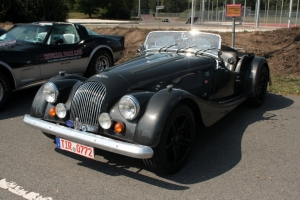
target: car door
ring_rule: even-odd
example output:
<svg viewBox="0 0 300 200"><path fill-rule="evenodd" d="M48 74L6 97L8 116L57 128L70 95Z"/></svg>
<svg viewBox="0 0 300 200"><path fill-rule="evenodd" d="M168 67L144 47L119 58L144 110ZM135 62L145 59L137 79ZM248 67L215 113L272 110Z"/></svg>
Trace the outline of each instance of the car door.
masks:
<svg viewBox="0 0 300 200"><path fill-rule="evenodd" d="M54 76L58 74L59 71L65 71L68 73L73 73L84 74L86 67L86 59L83 59L82 56L83 52L82 51L83 45L80 41L80 37L75 28L72 24L57 24L54 25L48 38L45 46L43 50L40 55L40 64L41 74L43 79L47 79Z"/></svg>

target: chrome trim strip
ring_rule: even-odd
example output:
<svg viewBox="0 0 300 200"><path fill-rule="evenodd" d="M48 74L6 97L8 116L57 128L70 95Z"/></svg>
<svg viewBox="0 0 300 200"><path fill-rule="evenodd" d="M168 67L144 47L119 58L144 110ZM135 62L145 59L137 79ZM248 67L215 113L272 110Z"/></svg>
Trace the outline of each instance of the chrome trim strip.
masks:
<svg viewBox="0 0 300 200"><path fill-rule="evenodd" d="M131 157L141 159L145 159L153 157L153 151L151 147L135 144L125 142L93 134L87 132L79 131L69 128L32 117L29 115L25 115L23 120L27 125L47 133L61 137L76 142L115 153Z"/></svg>
<svg viewBox="0 0 300 200"><path fill-rule="evenodd" d="M33 87L38 86L39 86L45 83L48 79L44 80L43 80L32 83L19 87L12 91L17 91Z"/></svg>

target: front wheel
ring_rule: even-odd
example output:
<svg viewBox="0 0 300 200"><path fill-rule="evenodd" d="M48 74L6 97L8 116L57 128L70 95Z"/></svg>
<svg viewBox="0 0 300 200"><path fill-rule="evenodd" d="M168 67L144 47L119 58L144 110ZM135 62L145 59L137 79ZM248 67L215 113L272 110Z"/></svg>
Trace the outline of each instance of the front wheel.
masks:
<svg viewBox="0 0 300 200"><path fill-rule="evenodd" d="M89 77L95 74L102 72L102 71L111 67L113 62L112 63L112 59L108 51L106 50L98 50L93 56L88 66L85 76L88 77Z"/></svg>
<svg viewBox="0 0 300 200"><path fill-rule="evenodd" d="M8 100L11 94L11 86L8 80L5 75L0 72L0 110Z"/></svg>
<svg viewBox="0 0 300 200"><path fill-rule="evenodd" d="M154 154L152 158L144 160L145 165L152 169L155 172L162 174L171 174L175 173L181 169L187 160L192 148L192 146L195 134L195 124L193 114L189 107L185 105L179 105L171 112L168 118L161 134L161 138L159 144L154 149Z"/></svg>

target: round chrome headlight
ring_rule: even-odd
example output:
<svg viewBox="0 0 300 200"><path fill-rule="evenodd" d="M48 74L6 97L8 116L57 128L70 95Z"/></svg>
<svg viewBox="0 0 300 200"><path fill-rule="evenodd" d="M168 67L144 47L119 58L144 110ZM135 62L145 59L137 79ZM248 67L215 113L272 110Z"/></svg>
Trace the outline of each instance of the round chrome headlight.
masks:
<svg viewBox="0 0 300 200"><path fill-rule="evenodd" d="M119 107L120 114L126 119L131 120L135 118L138 114L140 109L140 107L139 103L135 97L131 95L126 95L124 96L123 96L119 102L118 108Z"/></svg>
<svg viewBox="0 0 300 200"><path fill-rule="evenodd" d="M55 109L56 113L56 115L60 118L64 118L66 116L67 112L67 108L65 104L61 103L57 104Z"/></svg>
<svg viewBox="0 0 300 200"><path fill-rule="evenodd" d="M98 121L100 125L103 129L108 129L110 128L112 124L112 120L111 116L107 113L101 113L98 119Z"/></svg>
<svg viewBox="0 0 300 200"><path fill-rule="evenodd" d="M55 84L51 82L49 82L45 84L43 90L44 97L46 101L50 103L54 103L56 100L59 93L57 88Z"/></svg>

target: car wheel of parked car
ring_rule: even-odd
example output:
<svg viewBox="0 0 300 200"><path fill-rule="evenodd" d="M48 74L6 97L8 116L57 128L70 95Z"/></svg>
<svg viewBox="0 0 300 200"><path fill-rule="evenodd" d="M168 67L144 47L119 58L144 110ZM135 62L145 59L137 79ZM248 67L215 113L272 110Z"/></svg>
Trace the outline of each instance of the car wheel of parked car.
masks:
<svg viewBox="0 0 300 200"><path fill-rule="evenodd" d="M93 56L89 64L88 68L86 72L86 77L89 77L102 71L111 67L112 65L112 59L108 51L104 50L98 50Z"/></svg>
<svg viewBox="0 0 300 200"><path fill-rule="evenodd" d="M250 98L246 101L246 104L256 107L257 107L261 106L264 102L267 92L267 88L268 84L269 76L268 70L266 66L263 66L260 73L258 83L258 87L257 92L255 96Z"/></svg>
<svg viewBox="0 0 300 200"><path fill-rule="evenodd" d="M182 168L188 158L191 151L194 138L195 134L195 124L193 114L189 107L185 105L178 105L170 114L166 122L162 132L161 139L158 145L154 149L154 154L152 158L144 160L144 163L154 171L158 173L165 174L171 174L176 172Z"/></svg>
<svg viewBox="0 0 300 200"><path fill-rule="evenodd" d="M0 72L0 110L8 100L10 96L11 92L11 87L9 82L7 78Z"/></svg>

